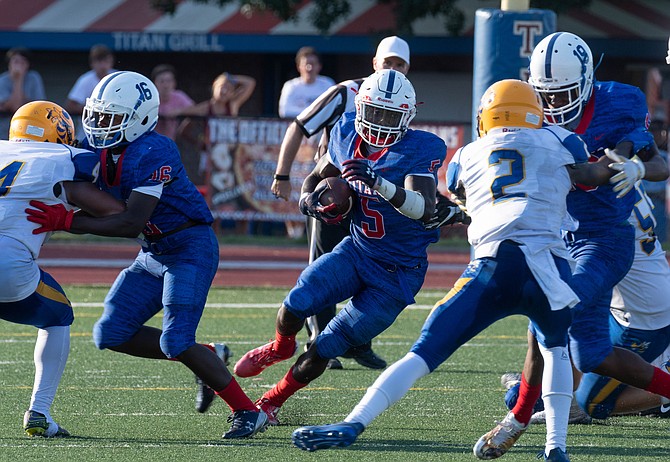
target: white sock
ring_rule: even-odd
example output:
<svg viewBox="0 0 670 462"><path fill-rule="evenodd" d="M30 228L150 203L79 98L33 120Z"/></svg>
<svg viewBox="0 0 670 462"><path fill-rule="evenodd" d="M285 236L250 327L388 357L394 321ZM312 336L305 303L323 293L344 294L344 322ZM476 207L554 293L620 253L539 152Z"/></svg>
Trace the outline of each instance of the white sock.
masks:
<svg viewBox="0 0 670 462"><path fill-rule="evenodd" d="M378 416L405 395L417 380L430 372L428 366L420 356L410 352L400 360L393 364L380 375L349 415L345 418L345 422L356 422L361 423L366 427Z"/></svg>
<svg viewBox="0 0 670 462"><path fill-rule="evenodd" d="M545 454L557 447L566 451L568 422L573 393L572 369L567 347L556 347L548 349L540 345L540 349L545 363L542 384L542 396L545 407L547 440L546 438Z"/></svg>
<svg viewBox="0 0 670 462"><path fill-rule="evenodd" d="M70 326L54 326L43 329L39 329L34 351L35 375L33 391L29 409L45 415L50 423L54 422L50 414L50 410L68 358L70 345Z"/></svg>

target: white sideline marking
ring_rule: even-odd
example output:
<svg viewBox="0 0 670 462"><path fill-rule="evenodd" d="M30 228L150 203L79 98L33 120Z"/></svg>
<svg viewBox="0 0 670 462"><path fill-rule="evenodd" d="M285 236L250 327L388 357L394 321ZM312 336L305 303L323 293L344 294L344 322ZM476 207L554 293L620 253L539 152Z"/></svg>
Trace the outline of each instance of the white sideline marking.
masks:
<svg viewBox="0 0 670 462"><path fill-rule="evenodd" d="M37 260L38 265L45 267L72 267L95 268L125 268L131 265L134 260L130 259L98 259L76 258L44 258ZM224 270L260 270L303 269L307 266L307 262L275 261L220 261L218 268ZM429 264L429 270L456 271L462 271L466 265L462 264Z"/></svg>
<svg viewBox="0 0 670 462"><path fill-rule="evenodd" d="M260 303L256 304L242 303L207 303L205 308L224 309L228 308L235 309L256 309L279 308L280 303ZM73 302L72 305L75 308L99 308L103 307L103 302ZM427 310L432 309L434 305L420 304L414 304L409 306L405 309L412 310ZM344 306L343 304L336 305L340 308Z"/></svg>

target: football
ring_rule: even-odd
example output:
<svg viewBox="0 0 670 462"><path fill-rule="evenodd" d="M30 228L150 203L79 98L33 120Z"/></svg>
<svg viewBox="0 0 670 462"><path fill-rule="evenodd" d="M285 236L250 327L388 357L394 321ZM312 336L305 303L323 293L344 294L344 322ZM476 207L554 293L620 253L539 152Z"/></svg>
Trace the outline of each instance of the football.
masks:
<svg viewBox="0 0 670 462"><path fill-rule="evenodd" d="M328 213L335 215L340 214L344 216L349 213L353 205L355 193L349 186L347 181L339 177L328 177L323 180L317 185L317 189L325 186L325 189L318 198L321 205L326 206L332 204L336 204L336 209Z"/></svg>

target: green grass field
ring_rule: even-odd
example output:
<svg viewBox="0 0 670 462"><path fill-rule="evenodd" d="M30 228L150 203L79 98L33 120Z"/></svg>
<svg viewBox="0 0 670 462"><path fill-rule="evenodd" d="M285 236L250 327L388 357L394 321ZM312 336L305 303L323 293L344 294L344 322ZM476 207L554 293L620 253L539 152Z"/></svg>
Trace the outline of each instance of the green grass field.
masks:
<svg viewBox="0 0 670 462"><path fill-rule="evenodd" d="M91 339L91 327L100 314L105 287L65 287L75 307L70 358L53 409L53 416L76 437L56 440L32 439L23 436L21 418L29 402L33 377L32 353L36 329L0 322L0 341L3 345L3 356L0 362L0 460L127 461L309 461L313 460L400 461L474 461L472 443L506 413L499 377L503 372L520 369L525 351L525 318L515 317L496 324L471 341L432 374L418 382L409 394L374 422L351 448L304 453L291 445L290 434L298 426L340 421L354 406L379 373L357 365L353 360L343 359L344 371L329 371L286 403L279 415L282 424L250 440L223 441L220 436L230 426L225 422L230 410L218 399L207 414L198 414L194 409L195 386L192 374L179 363L139 359L95 348ZM233 362L249 349L272 338L277 307L286 289L213 289L197 335L200 342L224 341L233 349ZM572 461L667 461L670 457L668 421L643 417L611 418L607 423L571 427L568 440ZM430 305L444 294L433 291L420 294L417 307L406 310L392 327L374 341L375 350L391 362L403 357L417 336ZM532 461L543 446L545 426L532 426L502 461ZM285 373L290 363L282 363L251 379L239 379L244 389L254 401ZM161 319L153 319L152 324L158 326Z"/></svg>

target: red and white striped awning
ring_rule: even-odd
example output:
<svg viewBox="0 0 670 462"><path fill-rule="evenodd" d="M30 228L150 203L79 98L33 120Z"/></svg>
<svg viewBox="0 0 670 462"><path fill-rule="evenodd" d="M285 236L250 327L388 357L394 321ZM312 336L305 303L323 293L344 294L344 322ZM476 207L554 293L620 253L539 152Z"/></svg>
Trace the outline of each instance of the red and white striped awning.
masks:
<svg viewBox="0 0 670 462"><path fill-rule="evenodd" d="M99 33L122 32L275 35L315 35L319 33L310 22L309 18L314 6L310 0L302 0L296 21L283 22L270 13L255 13L248 15L241 13L236 1L224 7L187 1L180 2L174 15L162 14L150 7L150 0L107 0L103 2L87 0L0 0L0 31L25 32L71 32ZM594 0L587 10L575 10L558 16L558 30L568 30L586 38L610 38L663 39L670 35L670 0ZM351 0L351 15L333 25L329 35L341 36L373 34L393 30L392 6L378 3L374 0ZM459 0L458 5L465 13L466 21L464 35L471 35L476 8L500 8L500 0ZM420 37L445 36L446 32L442 19L426 18L415 23L413 27L415 35Z"/></svg>

